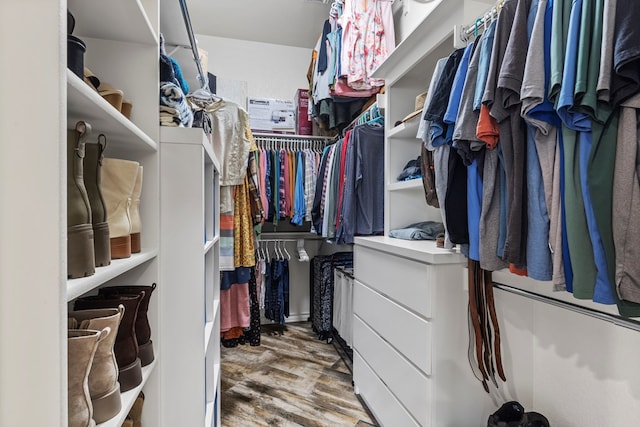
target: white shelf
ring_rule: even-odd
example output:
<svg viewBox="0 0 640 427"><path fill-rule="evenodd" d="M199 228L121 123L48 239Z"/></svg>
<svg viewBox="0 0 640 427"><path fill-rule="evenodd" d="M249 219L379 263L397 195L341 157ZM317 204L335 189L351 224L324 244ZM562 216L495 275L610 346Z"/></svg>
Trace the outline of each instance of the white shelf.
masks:
<svg viewBox="0 0 640 427"><path fill-rule="evenodd" d="M208 402L206 406L205 424L203 424L207 427L211 427L214 425L213 422L215 403L216 402Z"/></svg>
<svg viewBox="0 0 640 427"><path fill-rule="evenodd" d="M387 136L388 139L398 139L402 138L407 139L415 139L416 142L421 142L421 139L416 137L420 121L421 115L419 115L414 117L410 120L402 123L390 129Z"/></svg>
<svg viewBox="0 0 640 427"><path fill-rule="evenodd" d="M210 322L206 322L204 330L204 343L205 355L208 348L213 334L214 322L215 321L208 321Z"/></svg>
<svg viewBox="0 0 640 427"><path fill-rule="evenodd" d="M67 69L67 126L72 127L76 121L83 120L91 124L94 136L104 131L107 137L107 148L116 146L131 150L156 151L158 147L156 142L112 106L95 91L91 89L88 85L71 71Z"/></svg>
<svg viewBox="0 0 640 427"><path fill-rule="evenodd" d="M142 368L142 382L135 388L121 394L122 408L117 416L103 423L97 424L97 427L120 427L124 421L126 417L133 405L138 395L145 385L155 367L156 362L155 359L152 363Z"/></svg>
<svg viewBox="0 0 640 427"><path fill-rule="evenodd" d="M205 243L204 248L204 254L208 253L213 247L219 238L217 236L212 240L210 240Z"/></svg>
<svg viewBox="0 0 640 427"><path fill-rule="evenodd" d="M460 24L460 12L463 8L463 0L449 0L441 2L426 16L421 24L417 25L413 32L402 41L377 69L373 72L371 77L385 79L388 86L401 78L406 78L408 69L411 76L423 80L429 76L433 69L430 63L421 62L424 58L429 56L436 59L444 55L450 54L453 49L453 43L448 41L452 36L454 25ZM445 49L441 56L440 48Z"/></svg>
<svg viewBox="0 0 640 427"><path fill-rule="evenodd" d="M75 279L69 279L67 282L67 301L70 301L94 289L112 279L156 257L158 253L158 249L153 249L136 254L132 254L132 256L128 258L112 260L110 266L100 267L96 268L94 275L87 277Z"/></svg>
<svg viewBox="0 0 640 427"><path fill-rule="evenodd" d="M216 392L214 393L214 397L217 394L218 390L218 385L220 384L220 380L221 366L219 362L214 363L214 378L213 378L215 386Z"/></svg>
<svg viewBox="0 0 640 427"><path fill-rule="evenodd" d="M144 8L139 0L68 0L68 8L74 16L76 24L73 34L81 39L85 37L150 45L158 45L158 38Z"/></svg>
<svg viewBox="0 0 640 427"><path fill-rule="evenodd" d="M206 163L213 164L216 170L220 169L219 162L215 154L211 143L202 128L186 128L162 126L160 129L160 141L164 143L169 143L193 145L201 145L204 149L206 154L205 159Z"/></svg>
<svg viewBox="0 0 640 427"><path fill-rule="evenodd" d="M407 181L403 181L394 183L387 186L388 191L399 191L412 190L423 189L422 179L418 178Z"/></svg>
<svg viewBox="0 0 640 427"><path fill-rule="evenodd" d="M407 240L382 236L372 236L370 237L355 237L355 243L367 247L392 254L431 264L441 264L462 263L466 263L466 258L455 249L450 249L438 248L435 241L429 240Z"/></svg>

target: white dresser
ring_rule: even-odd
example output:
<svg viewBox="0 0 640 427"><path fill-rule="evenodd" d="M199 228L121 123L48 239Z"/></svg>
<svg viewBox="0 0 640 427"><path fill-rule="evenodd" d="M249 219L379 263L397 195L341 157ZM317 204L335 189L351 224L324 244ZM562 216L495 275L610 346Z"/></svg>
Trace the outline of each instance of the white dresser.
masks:
<svg viewBox="0 0 640 427"><path fill-rule="evenodd" d="M467 357L468 342L467 309L468 293L465 285L466 259L459 253L437 248L434 241L408 241L386 237L357 237L354 253L355 280L353 294L353 311L354 382L356 391L364 400L382 426L399 427L409 426L454 427L486 426L486 415L492 404L479 383L473 376Z"/></svg>

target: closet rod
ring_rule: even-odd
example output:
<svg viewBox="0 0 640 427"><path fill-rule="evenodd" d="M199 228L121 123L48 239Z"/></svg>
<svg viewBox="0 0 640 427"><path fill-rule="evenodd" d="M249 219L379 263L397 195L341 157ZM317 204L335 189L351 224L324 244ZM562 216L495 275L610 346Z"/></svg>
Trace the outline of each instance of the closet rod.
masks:
<svg viewBox="0 0 640 427"><path fill-rule="evenodd" d="M204 74L201 63L199 53L197 49L197 43L194 36L190 18L189 13L187 7L186 0L179 0L180 7L187 32L191 46L194 61L195 61L198 73L198 76L202 89L208 89L208 77Z"/></svg>
<svg viewBox="0 0 640 427"><path fill-rule="evenodd" d="M278 139L276 138L285 139L294 139L317 140L329 140L333 137L320 136L306 135L282 134L262 133L256 132L252 132L254 138L271 139Z"/></svg>
<svg viewBox="0 0 640 427"><path fill-rule="evenodd" d="M486 27L487 23L496 18L505 0L499 0L491 9L482 16L477 18L474 23L468 26L463 26L460 35L460 39L465 43L469 41L471 36L474 36L479 34L482 27Z"/></svg>
<svg viewBox="0 0 640 427"><path fill-rule="evenodd" d="M494 282L494 288L517 295L555 306L560 308L565 309L581 314L612 323L616 325L640 332L640 322L612 314L602 312L575 304L535 293L500 283Z"/></svg>

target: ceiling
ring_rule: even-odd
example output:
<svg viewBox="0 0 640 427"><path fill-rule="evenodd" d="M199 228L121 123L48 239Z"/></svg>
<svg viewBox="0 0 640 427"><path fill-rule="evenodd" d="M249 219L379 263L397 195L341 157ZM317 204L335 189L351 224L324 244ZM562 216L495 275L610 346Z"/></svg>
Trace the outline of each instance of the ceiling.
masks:
<svg viewBox="0 0 640 427"><path fill-rule="evenodd" d="M314 48L323 25L329 14L330 4L323 4L321 0L187 0L187 5L194 33L205 35L308 48Z"/></svg>

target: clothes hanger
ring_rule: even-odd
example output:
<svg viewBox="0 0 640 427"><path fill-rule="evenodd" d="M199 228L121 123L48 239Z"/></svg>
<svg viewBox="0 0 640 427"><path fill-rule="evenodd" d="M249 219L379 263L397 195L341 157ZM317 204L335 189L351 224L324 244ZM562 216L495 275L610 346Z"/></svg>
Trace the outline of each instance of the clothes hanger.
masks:
<svg viewBox="0 0 640 427"><path fill-rule="evenodd" d="M283 240L283 248L287 258L288 261L289 259L290 261L291 257L286 248L286 246Z"/></svg>

